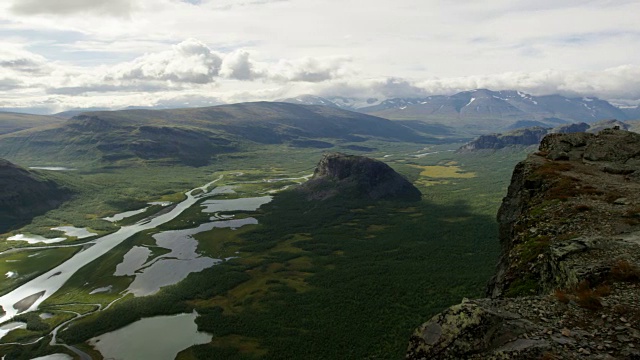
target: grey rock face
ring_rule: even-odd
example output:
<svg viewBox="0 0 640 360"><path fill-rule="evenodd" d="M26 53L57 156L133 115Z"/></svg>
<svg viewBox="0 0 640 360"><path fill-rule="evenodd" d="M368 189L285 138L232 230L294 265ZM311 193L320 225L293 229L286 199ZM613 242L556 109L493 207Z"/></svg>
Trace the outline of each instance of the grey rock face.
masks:
<svg viewBox="0 0 640 360"><path fill-rule="evenodd" d="M415 201L421 199L421 192L407 180L386 164L380 161L360 156L348 155L340 153L331 153L323 156L315 169L313 177L306 183L301 186L300 190L306 192L311 199L324 199L336 196L341 196L374 200L393 199Z"/></svg>
<svg viewBox="0 0 640 360"><path fill-rule="evenodd" d="M516 166L508 192L498 213L499 233L502 250L498 267L487 288L487 299L469 301L452 307L435 316L417 330L411 338L406 359L604 359L608 358L635 359L637 349L629 345L640 338L640 320L640 194L640 135L619 129L607 129L598 133L550 134L543 139L540 150Z"/></svg>

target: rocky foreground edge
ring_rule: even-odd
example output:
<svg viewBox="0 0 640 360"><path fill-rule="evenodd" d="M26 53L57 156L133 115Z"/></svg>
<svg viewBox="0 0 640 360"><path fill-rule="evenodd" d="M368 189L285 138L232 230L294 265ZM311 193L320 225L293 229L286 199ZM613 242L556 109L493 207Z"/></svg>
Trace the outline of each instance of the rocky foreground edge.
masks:
<svg viewBox="0 0 640 360"><path fill-rule="evenodd" d="M640 135L617 129L608 129L597 133L550 134L544 138L538 151L516 166L509 189L498 214L502 252L495 274L488 284L487 298L464 301L435 316L418 328L411 337L406 359L640 359Z"/></svg>

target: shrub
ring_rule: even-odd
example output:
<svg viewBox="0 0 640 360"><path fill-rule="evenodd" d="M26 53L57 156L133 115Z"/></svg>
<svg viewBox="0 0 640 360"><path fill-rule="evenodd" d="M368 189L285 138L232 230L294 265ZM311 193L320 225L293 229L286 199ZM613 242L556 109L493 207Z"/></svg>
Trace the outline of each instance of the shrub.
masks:
<svg viewBox="0 0 640 360"><path fill-rule="evenodd" d="M584 212L588 211L592 209L589 205L581 204L574 206L574 209L579 212Z"/></svg>
<svg viewBox="0 0 640 360"><path fill-rule="evenodd" d="M640 269L626 260L618 260L611 268L610 272L612 276L615 280L624 281L635 282L640 281Z"/></svg>
<svg viewBox="0 0 640 360"><path fill-rule="evenodd" d="M596 292L592 290L588 281L584 280L577 286L575 294L576 298L576 303L581 307L590 310L595 311L599 310L603 307L600 298L601 298Z"/></svg>

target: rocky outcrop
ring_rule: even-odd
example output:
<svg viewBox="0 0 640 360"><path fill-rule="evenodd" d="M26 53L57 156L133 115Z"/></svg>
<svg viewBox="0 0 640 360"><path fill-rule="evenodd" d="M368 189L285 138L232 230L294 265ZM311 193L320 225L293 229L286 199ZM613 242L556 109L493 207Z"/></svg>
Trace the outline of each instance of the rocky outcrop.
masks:
<svg viewBox="0 0 640 360"><path fill-rule="evenodd" d="M640 236L640 134L609 128L598 133L551 134L545 137L538 151L516 166L509 189L498 214L502 252L495 275L489 282L486 299L467 301L446 310L417 329L411 338L407 359L640 359Z"/></svg>
<svg viewBox="0 0 640 360"><path fill-rule="evenodd" d="M365 157L338 153L330 153L323 156L314 171L313 177L298 189L307 194L308 198L321 200L337 196L373 200L391 199L413 201L421 200L421 192L403 177L386 164L380 161Z"/></svg>
<svg viewBox="0 0 640 360"><path fill-rule="evenodd" d="M625 130L630 130L630 125L614 119L615 120L604 120L589 124L582 122L562 125L554 128L546 128L538 126L516 130L502 134L483 135L458 149L459 152L466 152L478 150L494 150L509 147L538 145L547 134L559 133L563 134L583 132L597 133L605 129L614 128Z"/></svg>
<svg viewBox="0 0 640 360"><path fill-rule="evenodd" d="M70 197L71 193L68 189L58 186L55 182L43 178L4 159L0 159L0 234L19 225L28 221L35 216L41 214L58 206Z"/></svg>
<svg viewBox="0 0 640 360"><path fill-rule="evenodd" d="M543 137L548 133L548 129L540 127L535 127L531 128L521 129L503 134L499 134L483 135L471 142L461 147L458 151L463 152L484 149L499 149L517 145L526 146L539 144Z"/></svg>

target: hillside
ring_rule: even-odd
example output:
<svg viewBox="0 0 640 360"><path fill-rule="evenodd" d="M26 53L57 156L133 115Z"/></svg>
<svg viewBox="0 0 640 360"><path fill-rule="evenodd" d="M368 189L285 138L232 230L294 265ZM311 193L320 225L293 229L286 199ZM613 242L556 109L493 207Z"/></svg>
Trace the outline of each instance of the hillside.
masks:
<svg viewBox="0 0 640 360"><path fill-rule="evenodd" d="M46 128L37 128L0 136L0 155L11 159L20 158L61 160L68 161L92 161L99 164L106 164L124 161L158 161L164 163L181 163L193 166L207 165L218 154L246 150L253 145L285 145L295 147L331 148L337 144L359 143L372 139L387 141L426 142L427 138L400 124L381 118L323 106L307 106L282 103L257 102L201 108L161 110L130 110L91 112L81 114L60 125Z"/></svg>
<svg viewBox="0 0 640 360"><path fill-rule="evenodd" d="M18 113L0 111L0 135L19 131L36 127L59 124L65 121L64 119L59 117Z"/></svg>
<svg viewBox="0 0 640 360"><path fill-rule="evenodd" d="M4 233L10 229L18 227L28 222L35 216L40 215L51 209L56 207L69 198L71 194L69 190L61 187L54 182L22 168L3 159L0 159L0 203L0 233Z"/></svg>
<svg viewBox="0 0 640 360"><path fill-rule="evenodd" d="M495 274L488 286L486 299L466 300L435 316L416 330L410 341L406 359L477 359L498 358L521 359L638 359L640 352L634 345L640 340L640 226L638 194L640 190L640 135L622 130L607 129L598 133L552 134L544 138L539 151L516 166L508 192L498 213L502 254Z"/></svg>

